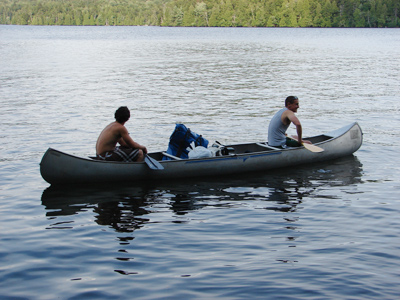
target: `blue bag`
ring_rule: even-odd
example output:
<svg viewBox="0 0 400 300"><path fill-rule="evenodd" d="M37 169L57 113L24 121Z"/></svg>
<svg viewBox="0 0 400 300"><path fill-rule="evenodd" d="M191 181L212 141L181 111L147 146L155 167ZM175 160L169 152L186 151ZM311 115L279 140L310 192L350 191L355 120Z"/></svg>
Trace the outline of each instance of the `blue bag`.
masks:
<svg viewBox="0 0 400 300"><path fill-rule="evenodd" d="M170 154L177 157L185 159L188 158L188 152L187 148L190 147L191 143L194 142L195 146L202 146L207 148L209 141L198 134L193 132L183 124L176 124L175 129L170 138L169 144L166 153ZM172 159L164 155L163 160L172 160Z"/></svg>

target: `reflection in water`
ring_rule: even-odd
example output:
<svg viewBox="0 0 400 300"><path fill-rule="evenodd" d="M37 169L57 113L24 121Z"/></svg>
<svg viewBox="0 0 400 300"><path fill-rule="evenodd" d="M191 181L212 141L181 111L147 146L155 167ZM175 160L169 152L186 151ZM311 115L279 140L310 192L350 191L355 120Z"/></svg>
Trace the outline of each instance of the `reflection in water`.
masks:
<svg viewBox="0 0 400 300"><path fill-rule="evenodd" d="M93 219L97 224L108 227L117 232L118 254L113 258L122 263L113 269L116 273L123 275L139 274L140 266L136 265L136 256L145 255L142 260L150 259L152 252L140 255L140 250L132 251L131 243L138 235L132 233L148 224L159 223L177 223L198 222L196 214L189 214L194 211L207 208L206 214L212 222L213 216L221 216L221 212L216 212L217 209L229 210L234 217L246 224L248 208L273 211L282 214L285 231L281 233L288 244L287 247L297 247L295 242L299 235L299 215L296 211L305 198L320 196L321 190L325 190L332 186L343 186L344 190L352 189L353 185L361 183L362 170L360 162L353 156L338 160L290 169L276 170L270 172L210 179L196 179L168 182L154 182L139 186L114 186L110 187L60 188L50 187L43 192L42 203L45 207L47 216L52 223L47 229L72 229L79 217L67 218L63 217L90 211L94 213ZM275 259L283 263L293 263L298 262L285 253ZM282 245L279 239L268 240L267 249L275 249ZM209 232L205 231L199 238L209 246L218 247L213 241L207 243ZM196 235L196 229L189 229L189 236ZM162 236L155 236L159 241L164 241ZM215 230L212 225L207 230Z"/></svg>
<svg viewBox="0 0 400 300"><path fill-rule="evenodd" d="M96 222L100 225L106 225L110 226L116 230L120 232L131 232L142 227L143 224L150 220L141 216L149 213L145 209L140 206L144 203L140 201L128 202L118 202L114 201L110 202L99 203L97 207L94 208L94 210L97 214Z"/></svg>
<svg viewBox="0 0 400 300"><path fill-rule="evenodd" d="M46 216L52 219L62 216L75 214L92 209L97 214L95 220L100 225L110 226L118 232L131 232L141 227L151 219L145 216L160 211L170 210L177 216L182 216L191 211L207 207L230 207L261 200L265 204L264 209L286 212L294 212L305 197L312 197L317 188L333 186L346 186L361 183L362 166L356 157L350 156L338 160L289 169L275 170L265 173L210 179L185 180L170 182L154 182L139 186L87 187L61 188L49 187L43 192L42 202L46 209ZM60 227L58 222L54 228L71 228L72 224ZM296 221L286 216L288 222Z"/></svg>

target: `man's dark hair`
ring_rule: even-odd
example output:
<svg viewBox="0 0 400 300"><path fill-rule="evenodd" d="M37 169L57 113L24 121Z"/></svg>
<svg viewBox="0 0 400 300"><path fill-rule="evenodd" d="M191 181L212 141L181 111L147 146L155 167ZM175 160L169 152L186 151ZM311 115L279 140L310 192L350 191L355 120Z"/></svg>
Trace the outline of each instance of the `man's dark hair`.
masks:
<svg viewBox="0 0 400 300"><path fill-rule="evenodd" d="M293 104L295 100L298 100L298 97L296 96L288 96L285 100L285 106L290 105L288 104Z"/></svg>
<svg viewBox="0 0 400 300"><path fill-rule="evenodd" d="M130 116L130 112L128 108L126 106L122 106L117 109L115 113L115 118L117 122L122 124L129 120Z"/></svg>

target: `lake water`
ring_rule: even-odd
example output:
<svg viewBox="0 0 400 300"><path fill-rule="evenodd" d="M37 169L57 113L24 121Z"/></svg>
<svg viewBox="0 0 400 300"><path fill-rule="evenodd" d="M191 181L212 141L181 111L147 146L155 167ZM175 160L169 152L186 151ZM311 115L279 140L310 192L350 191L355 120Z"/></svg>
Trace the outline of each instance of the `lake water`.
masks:
<svg viewBox="0 0 400 300"><path fill-rule="evenodd" d="M178 28L138 27L54 27L0 26L0 298L9 299L398 299L400 295L400 160L399 156L400 100L400 30L394 29ZM131 108L132 117L127 126L133 138L151 151L165 150L176 122L182 122L212 142L230 143L266 140L268 122L289 94L300 98L299 118L302 122L305 136L327 132L355 121L359 122L364 132L364 145L352 156L333 161L281 170L268 175L259 173L232 177L105 187L51 188L39 175L39 161L48 147L81 156L93 155L97 135L113 118L114 111L122 104ZM288 134L296 133L292 125Z"/></svg>

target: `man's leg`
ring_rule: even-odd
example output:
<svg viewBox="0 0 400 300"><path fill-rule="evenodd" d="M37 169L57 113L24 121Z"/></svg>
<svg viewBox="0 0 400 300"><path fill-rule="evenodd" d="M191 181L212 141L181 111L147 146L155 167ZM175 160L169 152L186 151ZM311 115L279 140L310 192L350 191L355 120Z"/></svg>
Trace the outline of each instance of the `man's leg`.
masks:
<svg viewBox="0 0 400 300"><path fill-rule="evenodd" d="M142 150L140 149L139 148L137 156L137 160L135 161L140 162L144 161L144 154Z"/></svg>

